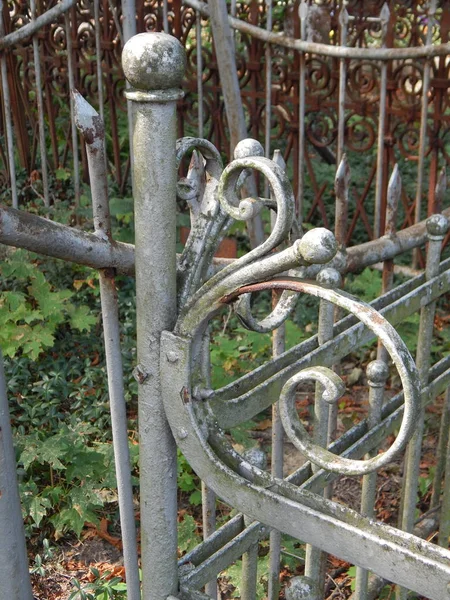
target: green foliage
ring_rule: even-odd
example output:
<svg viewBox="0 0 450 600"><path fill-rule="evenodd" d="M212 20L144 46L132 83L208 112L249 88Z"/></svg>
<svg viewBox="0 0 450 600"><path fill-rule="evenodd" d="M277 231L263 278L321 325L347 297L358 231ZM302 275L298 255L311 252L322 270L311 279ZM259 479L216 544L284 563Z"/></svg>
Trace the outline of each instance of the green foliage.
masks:
<svg viewBox="0 0 450 600"><path fill-rule="evenodd" d="M201 539L197 531L197 524L192 515L185 514L182 519L178 524L178 546L179 552L184 553L188 552L200 543Z"/></svg>
<svg viewBox="0 0 450 600"><path fill-rule="evenodd" d="M183 492L190 495L188 496L190 504L196 506L201 503L201 496L200 483L199 479L192 470L179 448L177 450L177 466L178 488Z"/></svg>
<svg viewBox="0 0 450 600"><path fill-rule="evenodd" d="M0 273L2 280L0 295L0 342L4 355L12 357L20 353L36 361L40 353L53 345L57 329L64 324L79 331L88 330L97 322L97 318L91 314L88 307L84 305L76 305L69 302L74 293L68 289L57 289L48 282L43 271L39 267L39 263L26 251L19 250L10 254L0 265Z"/></svg>
<svg viewBox="0 0 450 600"><path fill-rule="evenodd" d="M111 573L107 571L102 574L95 568L91 567L91 571L96 579L92 582L83 586L76 578L72 583L75 589L70 595L68 600L126 600L126 583L119 577L110 577Z"/></svg>
<svg viewBox="0 0 450 600"><path fill-rule="evenodd" d="M257 575L256 600L262 600L266 595L269 561L269 556L267 555L258 558L257 569ZM242 561L240 560L226 570L223 574L235 588L234 592L232 594L232 598L240 598L243 581Z"/></svg>

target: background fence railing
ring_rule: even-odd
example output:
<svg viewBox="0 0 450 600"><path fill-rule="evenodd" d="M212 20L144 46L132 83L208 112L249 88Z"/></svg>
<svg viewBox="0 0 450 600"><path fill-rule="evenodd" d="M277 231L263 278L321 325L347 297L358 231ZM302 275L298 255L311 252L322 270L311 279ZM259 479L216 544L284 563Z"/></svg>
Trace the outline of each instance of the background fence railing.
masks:
<svg viewBox="0 0 450 600"><path fill-rule="evenodd" d="M398 162L404 177L398 227L407 227L437 209L435 191L439 170L449 164L449 62L445 48L449 36L450 16L442 2L395 2L347 3L345 9L335 0L323 3L261 2L254 0L248 3L232 2L229 8L232 22L241 103L248 135L265 142L265 154L270 157L275 145L282 150L305 221L333 225L334 171L344 152L351 154L355 180L350 192L350 222L346 241L373 238L383 232L389 170ZM47 203L52 201L45 170L57 178L66 167L74 174L75 197L80 195L80 181L88 179L86 154L71 122L69 89L73 85L104 115L110 134L107 140L108 168L121 192L125 193L130 169L123 76L119 58L129 26L121 14L130 10L129 2L119 3L114 0L96 0L92 3L37 2L36 16L64 5L66 10L31 37L0 46L6 71L1 90L3 110L0 119L0 169L3 193L14 183L13 162L20 175ZM181 40L187 50L188 66L184 87L187 95L178 103L179 135L204 135L229 157L230 134L216 52L206 5L196 0L135 1L136 31L168 31ZM33 5L4 1L2 13L5 38L33 22ZM303 29L298 11L303 10ZM42 143L42 128L47 148Z"/></svg>

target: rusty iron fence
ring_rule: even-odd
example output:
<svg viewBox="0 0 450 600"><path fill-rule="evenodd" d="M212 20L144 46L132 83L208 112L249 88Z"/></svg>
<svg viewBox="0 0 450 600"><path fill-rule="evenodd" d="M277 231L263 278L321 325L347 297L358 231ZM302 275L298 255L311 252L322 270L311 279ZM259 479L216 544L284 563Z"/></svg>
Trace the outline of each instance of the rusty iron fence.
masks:
<svg viewBox="0 0 450 600"><path fill-rule="evenodd" d="M231 2L214 26L215 2L209 7L199 0L106 1L56 3L50 0L31 4L3 1L0 48L3 62L0 169L5 198L11 185L13 204L17 206L14 169L20 166L38 199L51 203L47 171L57 175L59 167L69 167L74 173L75 196L79 198L81 181L88 178L86 153L76 134L69 89L75 86L97 108L108 124L107 152L108 167L121 191L125 191L130 169L123 78L119 59L123 44L135 31L166 31L176 36L187 49L188 66L184 84L186 95L178 104L178 134L205 137L230 159L230 150L247 134L264 142L265 156L271 156L275 147L281 150L292 180L302 220L332 227L334 202L333 173L344 152L350 154L355 165L354 183L350 191L350 219L346 241L372 239L383 233L389 173L397 162L406 175L398 220L399 227L407 227L439 209L435 191L441 169L449 163L449 80L448 41L450 18L444 2L381 1L340 3L336 0L324 2ZM222 38L228 15L232 31L233 55L227 59L226 44ZM27 37L24 30L53 10L53 17ZM355 168L360 160L364 168Z"/></svg>
<svg viewBox="0 0 450 600"><path fill-rule="evenodd" d="M270 160L259 142L246 138L235 147L233 160L224 168L219 150L206 139L187 137L177 140L177 111L186 61L182 44L164 33L146 33L131 38L123 50L124 69L129 85L126 95L132 110L132 125L136 246L114 241L110 230L104 126L97 112L75 91L73 95L74 119L83 138L90 173L95 233L86 233L4 205L0 209L0 242L99 269L106 356L124 552L128 600L203 600L218 598L216 583L219 573L242 557L242 600L256 600L258 544L270 537L269 600L280 598L280 534L287 534L306 543L305 574L289 580L284 591L286 600L322 600L327 589L326 552L357 565L354 600L377 598L387 581L397 584L396 600L406 600L409 590L432 600L442 600L450 596L450 439L450 356L433 358L433 334L437 302L450 291L450 259L441 260L442 243L449 230L450 208L396 233L396 214L402 199L401 173L397 165L390 174L386 202L386 234L372 241L345 248L346 215L350 186L349 160L343 155L336 174L336 235L322 226L304 233L295 216L295 197L280 151ZM142 593L139 584L120 347L120 327L114 277L118 272L136 276L137 305L137 362L134 373L139 386L140 487ZM15 466L4 381L0 380L0 444L0 589L8 600L31 600L15 481ZM274 358L221 388L212 388L210 377L210 322L231 306L247 329L272 336ZM203 481L204 541L177 562L177 446ZM347 389L340 375L340 361L375 338L380 341L366 370L368 416L345 432L337 431L338 402ZM444 393L430 511L417 515L417 494L426 409ZM262 243L235 261L213 258L219 242L236 220L250 220L263 209L273 211L272 231ZM395 459L402 463L403 483L398 528L376 519L376 476ZM272 445L270 470L260 449L240 454L233 443L233 427L272 407ZM283 328L301 295L318 298L318 335L286 348ZM344 275L383 262L383 293L369 305L340 289ZM394 286L394 259L407 251L426 246L425 271ZM333 487L342 475L361 478L362 504L356 511L333 499ZM315 383L313 434L309 435L297 414L296 394L307 382ZM176 197L190 204L191 231L182 254L176 255ZM420 314L415 361L397 332L398 325L416 312ZM273 310L263 318L252 313L251 295L264 289L273 293ZM307 461L289 473L282 468L285 435ZM267 194L261 197L241 196L254 172L267 182ZM240 512L219 528L216 522L217 497ZM400 382L398 394L388 395L385 384L396 372ZM178 180L177 167L186 156L192 157L187 176ZM446 182L442 174L437 195L444 201ZM396 439L386 448L390 435Z"/></svg>

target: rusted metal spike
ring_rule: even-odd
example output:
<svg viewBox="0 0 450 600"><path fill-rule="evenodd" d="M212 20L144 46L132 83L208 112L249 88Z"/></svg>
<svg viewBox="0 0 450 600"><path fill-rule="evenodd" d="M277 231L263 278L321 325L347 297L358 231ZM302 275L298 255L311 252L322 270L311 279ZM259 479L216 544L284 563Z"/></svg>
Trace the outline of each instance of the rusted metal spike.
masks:
<svg viewBox="0 0 450 600"><path fill-rule="evenodd" d="M286 169L286 163L283 156L282 152L278 149L275 149L273 155L273 161L284 170Z"/></svg>
<svg viewBox="0 0 450 600"><path fill-rule="evenodd" d="M335 180L336 207L335 208L335 237L339 244L345 244L347 231L348 203L348 199L350 179L350 166L345 152L336 173Z"/></svg>
<svg viewBox="0 0 450 600"><path fill-rule="evenodd" d="M72 90L72 95L74 103L74 119L77 127L84 137L85 141L89 146L102 147L104 136L104 128L102 120L100 116L97 112L83 97L76 89Z"/></svg>
<svg viewBox="0 0 450 600"><path fill-rule="evenodd" d="M438 179L435 190L435 208L436 212L440 213L442 209L446 190L447 188L447 184L446 167L444 166L440 171Z"/></svg>
<svg viewBox="0 0 450 600"><path fill-rule="evenodd" d="M400 199L402 187L402 181L399 169L397 163L395 165L388 184L386 214L386 222L385 233L388 235L395 233L396 227L397 210Z"/></svg>
<svg viewBox="0 0 450 600"><path fill-rule="evenodd" d="M341 27L345 27L348 25L349 19L349 15L347 10L345 6L341 9L341 10L339 14L339 23Z"/></svg>

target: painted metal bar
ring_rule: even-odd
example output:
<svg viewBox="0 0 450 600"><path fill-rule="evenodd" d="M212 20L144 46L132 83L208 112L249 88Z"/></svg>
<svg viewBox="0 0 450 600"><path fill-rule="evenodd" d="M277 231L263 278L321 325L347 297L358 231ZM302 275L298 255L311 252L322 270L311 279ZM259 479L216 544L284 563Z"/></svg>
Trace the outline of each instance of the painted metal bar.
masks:
<svg viewBox="0 0 450 600"><path fill-rule="evenodd" d="M94 10L95 32L96 59L97 71L98 99L100 117L104 123L104 99L103 80L102 59L101 36L100 9L100 0L94 0ZM107 160L106 153L105 155L105 160Z"/></svg>
<svg viewBox="0 0 450 600"><path fill-rule="evenodd" d="M80 197L81 193L80 188L80 176L79 153L77 127L75 123L74 106L73 96L70 94L71 135L72 141L73 166L74 180L74 187L75 205L79 206ZM71 92L75 89L74 70L74 61L71 28L71 22L69 12L64 13L65 23L66 47L69 88Z"/></svg>
<svg viewBox="0 0 450 600"><path fill-rule="evenodd" d="M210 20L223 96L230 134L231 155L239 142L247 137L247 131L236 65L232 33L228 21L227 6L225 0L209 0ZM256 248L264 239L264 233L260 214L246 222L251 246ZM245 185L247 196L258 197L256 184L253 175L247 178Z"/></svg>
<svg viewBox="0 0 450 600"><path fill-rule="evenodd" d="M17 478L16 460L8 405L6 383L3 365L3 359L0 350L0 541L0 576L1 596L10 600L33 600L33 596L28 569L28 562Z"/></svg>
<svg viewBox="0 0 450 600"><path fill-rule="evenodd" d="M5 53L2 52L0 56L0 63L2 86L3 105L4 109L7 147L8 164L12 201L13 208L18 209L18 195L15 164L14 141L11 108L11 102ZM5 38L5 34L3 18L3 0L0 0L0 41Z"/></svg>
<svg viewBox="0 0 450 600"><path fill-rule="evenodd" d="M387 72L387 62L381 63L380 90L378 126L377 160L375 198L374 219L374 238L378 238L382 234L381 227L383 185L384 163L384 154L386 110ZM381 40L382 48L386 47L387 28L389 23L390 15L388 4L384 2L380 15L382 42Z"/></svg>
<svg viewBox="0 0 450 600"><path fill-rule="evenodd" d="M270 44L267 44L265 48L265 75L266 79L265 94L265 146L265 156L270 159L271 153L271 120L272 108L271 104L272 98L272 52ZM272 31L273 23L273 19L272 12L273 14L272 0L266 0L266 27L267 31Z"/></svg>
<svg viewBox="0 0 450 600"><path fill-rule="evenodd" d="M121 43L122 48L123 47L125 42L124 43L124 38L122 30L122 27L117 13L117 9L115 5L113 4L113 0L108 0L109 9L110 9L113 19L115 27Z"/></svg>
<svg viewBox="0 0 450 600"><path fill-rule="evenodd" d="M127 599L132 600L141 600L140 588L136 531L127 426L127 418L120 339L119 308L114 273L111 269L99 269L99 277L108 381L114 454L117 482L124 560L127 584ZM105 152L105 134L103 122L98 114L82 97L78 92L74 92L75 121L86 142L93 210L95 232L98 237L112 241Z"/></svg>
<svg viewBox="0 0 450 600"><path fill-rule="evenodd" d="M228 16L228 23L233 28L251 36L256 39L302 52L316 54L338 58L388 61L397 59L402 60L409 58L431 58L439 56L447 56L450 52L450 43L402 48L380 48L348 47L305 41L290 37L277 32L269 32L265 29L249 24L242 20ZM199 11L207 18L210 14L208 5L200 0L184 0L185 4Z"/></svg>
<svg viewBox="0 0 450 600"><path fill-rule="evenodd" d="M305 87L306 73L305 56L304 52L300 51L299 62L299 103L298 116L299 120L298 139L298 186L296 198L296 214L299 225L301 226L303 222L304 181L305 167L305 149L306 145L305 134L305 112L306 92ZM306 26L308 10L308 6L306 0L301 0L299 7L300 25L300 37L301 41L306 40Z"/></svg>
<svg viewBox="0 0 450 600"><path fill-rule="evenodd" d="M279 411L279 405L276 401L272 406L271 461L271 473L273 477L283 478L284 446L284 432ZM269 547L269 569L268 592L268 600L278 600L280 591L280 583L281 533L273 528L270 532ZM285 350L285 324L283 323L280 327L274 330L272 334L272 357L275 358L281 355ZM286 165L280 150L274 150L273 161L285 171ZM272 294L272 306L274 309L281 297L280 293L274 291ZM276 221L276 217L273 213L271 216L271 225L273 230ZM270 12L272 20L272 6L270 3ZM272 21L269 26L272 27Z"/></svg>
<svg viewBox="0 0 450 600"><path fill-rule="evenodd" d="M57 21L60 16L71 8L76 2L76 0L61 0L56 5L35 19L31 21L17 30L8 34L0 39L0 51L16 45L23 40L25 40L47 25L49 25Z"/></svg>
<svg viewBox="0 0 450 600"><path fill-rule="evenodd" d="M216 496L213 490L207 487L203 481L201 485L202 501L202 513L203 535L204 540L208 539L214 532L216 528ZM205 591L210 597L216 600L217 596L217 585L216 578L206 584Z"/></svg>
<svg viewBox="0 0 450 600"><path fill-rule="evenodd" d="M388 368L385 362L380 360L370 362L367 368L368 386L370 386L369 403L368 426L369 430L378 425L381 421L385 385L389 374ZM361 514L371 517L374 517L374 508L376 497L376 490L377 472L363 476L361 510ZM355 600L367 600L369 571L358 567L356 569L356 579ZM376 449L366 454L365 459L373 457L377 451Z"/></svg>
<svg viewBox="0 0 450 600"><path fill-rule="evenodd" d="M202 45L202 36L201 13L196 10L196 39L197 83L198 120L198 136L203 139L204 123L204 108L203 104L204 100L203 95L203 68Z"/></svg>
<svg viewBox="0 0 450 600"><path fill-rule="evenodd" d="M77 262L96 268L116 267L119 272L132 275L134 271L134 245L116 242L112 245L97 238L91 234L56 223L29 213L0 205L0 242L10 246L22 247L32 251L71 262ZM377 240L348 248L342 264L342 256L338 266L341 273L354 272L382 261L391 259L402 253L424 244L426 240L426 221L400 231L394 236L384 236ZM213 268L219 270L235 261L234 259L213 258ZM450 207L441 212L450 219ZM73 246L73 254L66 245L66 241ZM314 276L318 273L315 269Z"/></svg>
<svg viewBox="0 0 450 600"><path fill-rule="evenodd" d="M408 445L405 457L405 471L403 482L401 513L400 523L403 530L412 531L414 524L417 496L422 442L424 428L425 412L422 407L417 423L415 431ZM431 356L431 351L436 303L432 301L423 305L421 310L416 361L422 385L426 386L428 382ZM449 228L449 221L441 215L435 215L427 220L427 227L429 239L425 274L427 279L430 280L437 275L442 243ZM408 589L399 586L396 591L396 600L406 600Z"/></svg>
<svg viewBox="0 0 450 600"><path fill-rule="evenodd" d="M168 0L163 0L163 29L165 33L169 33L169 29L168 10Z"/></svg>
<svg viewBox="0 0 450 600"><path fill-rule="evenodd" d="M257 596L258 557L259 545L257 540L253 545L248 548L242 557L242 573L241 600L254 600ZM267 465L267 458L265 452L258 448L252 448L244 453L243 458L251 464L259 469L266 469ZM247 528L253 521L253 519L244 516L244 524Z"/></svg>
<svg viewBox="0 0 450 600"><path fill-rule="evenodd" d="M135 36L128 41L123 51L122 62L125 75L133 89L125 93L133 108L134 182L136 237L137 365L135 372L139 382L138 401L139 405L140 461L141 544L143 584L143 600L165 600L168 595L176 593L178 588L177 561L177 459L176 446L162 406L160 372L160 336L162 331L173 328L176 317L176 191L177 174L175 150L176 142L176 102L184 95L179 88L185 72L186 60L184 49L176 39L163 33L148 33Z"/></svg>
<svg viewBox="0 0 450 600"><path fill-rule="evenodd" d="M135 36L137 31L136 18L136 0L121 0L122 16L122 43L125 44L131 37ZM134 164L134 160L135 154L133 144L133 112L131 102L127 99L127 108L129 140L129 150L131 173L132 190L134 190L135 183L134 178L135 171ZM126 89L129 89L129 82L126 80Z"/></svg>
<svg viewBox="0 0 450 600"><path fill-rule="evenodd" d="M442 504L440 514L438 545L448 549L450 536L450 441L447 439L447 448L445 466L445 476L443 489ZM450 412L450 389L447 389L446 394L446 410L447 416Z"/></svg>
<svg viewBox="0 0 450 600"><path fill-rule="evenodd" d="M36 96L38 112L39 141L41 161L41 166L43 190L44 203L47 208L50 204L48 176L47 159L45 132L44 108L42 88L42 82L40 56L39 45L39 40L36 34L33 38L33 50L35 73ZM36 21L36 0L30 0L31 16L32 22Z"/></svg>
<svg viewBox="0 0 450 600"><path fill-rule="evenodd" d="M450 390L447 390L445 396L440 426L439 439L436 455L436 467L433 481L432 494L430 502L430 507L435 508L439 505L442 488L442 479L445 469L448 442L450 438Z"/></svg>
<svg viewBox="0 0 450 600"><path fill-rule="evenodd" d="M428 100L430 85L430 80L432 64L428 59L424 66L422 82L422 102L419 141L419 147L417 173L417 178L415 204L415 223L420 222L422 213L422 194L424 174L427 133L428 105ZM432 36L435 12L436 12L437 0L430 0L427 13L428 17L428 21L426 37L426 44L430 45L432 41ZM419 253L415 251L413 257L414 266L417 268L419 261Z"/></svg>
<svg viewBox="0 0 450 600"><path fill-rule="evenodd" d="M398 165L396 164L389 181L387 195L386 218L385 234L389 236L395 236L396 232L396 225L398 205L400 200L402 188L402 183ZM394 274L394 264L393 260L389 260L383 262L382 283L382 294L386 293L393 288ZM379 342L377 350L377 356L378 360L382 360L388 365L389 359L388 354L383 345Z"/></svg>
<svg viewBox="0 0 450 600"><path fill-rule="evenodd" d="M341 57L339 67L339 86L338 109L338 128L337 151L337 163L340 164L344 156L345 138L345 100L346 90L347 68L346 59ZM344 4L342 6L339 15L340 37L340 47L346 47L347 43L347 33L349 18L348 12Z"/></svg>
<svg viewBox="0 0 450 600"><path fill-rule="evenodd" d="M329 405L323 397L325 389L322 384L316 383L314 410L314 428L313 441L317 445L327 449L329 436ZM311 579L318 590L324 590L326 567L326 553L307 543L305 561L305 576ZM319 347L333 339L333 331L335 308L333 304L325 300L321 300L319 308L318 335L318 341ZM340 274L335 269L325 268L316 276L319 284L336 289L342 284ZM327 488L323 496L328 497L331 492L331 488ZM313 474L321 468L312 464Z"/></svg>

